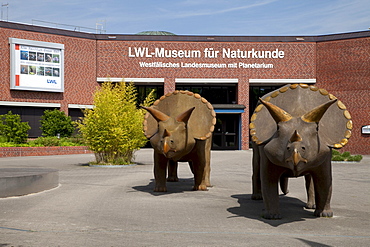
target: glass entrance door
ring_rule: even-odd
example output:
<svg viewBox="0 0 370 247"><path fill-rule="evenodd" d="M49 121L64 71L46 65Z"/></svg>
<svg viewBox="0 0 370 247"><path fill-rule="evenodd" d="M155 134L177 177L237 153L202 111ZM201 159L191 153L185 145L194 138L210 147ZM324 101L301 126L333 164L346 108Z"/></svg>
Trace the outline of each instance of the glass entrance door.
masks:
<svg viewBox="0 0 370 247"><path fill-rule="evenodd" d="M239 132L240 114L217 114L217 120L214 131L213 136L213 142L212 149L217 150L239 150Z"/></svg>

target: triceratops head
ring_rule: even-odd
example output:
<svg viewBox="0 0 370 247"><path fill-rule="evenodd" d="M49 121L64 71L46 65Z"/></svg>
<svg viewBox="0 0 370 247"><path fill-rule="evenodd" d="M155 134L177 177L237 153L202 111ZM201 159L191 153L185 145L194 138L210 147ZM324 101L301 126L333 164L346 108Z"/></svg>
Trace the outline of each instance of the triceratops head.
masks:
<svg viewBox="0 0 370 247"><path fill-rule="evenodd" d="M299 117L294 117L277 106L261 99L262 104L267 108L277 125L277 129L270 141L268 141L264 148L266 155L273 163L290 169L293 173L293 175L298 176L311 167L319 165L331 154L331 149L324 143L323 143L319 134L319 123L326 111L333 103L337 101L336 99L327 102L315 108Z"/></svg>
<svg viewBox="0 0 370 247"><path fill-rule="evenodd" d="M196 143L195 139L191 137L189 127L187 123L195 107L193 107L180 114L176 117L171 117L160 111L156 109L147 107L142 107L145 109L151 114L158 123L158 131L150 139L151 144L155 151L162 154L166 157L173 160L177 161L183 156L191 151Z"/></svg>

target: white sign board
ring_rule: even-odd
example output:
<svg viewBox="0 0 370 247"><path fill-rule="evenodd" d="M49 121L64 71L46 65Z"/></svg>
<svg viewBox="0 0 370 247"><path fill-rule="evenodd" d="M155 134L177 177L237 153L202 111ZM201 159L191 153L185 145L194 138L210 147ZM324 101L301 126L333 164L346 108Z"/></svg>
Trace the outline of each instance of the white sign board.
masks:
<svg viewBox="0 0 370 247"><path fill-rule="evenodd" d="M17 90L45 91L50 92L64 92L64 44L37 41L11 38L9 38L10 48L10 60L11 72L10 89Z"/></svg>
<svg viewBox="0 0 370 247"><path fill-rule="evenodd" d="M370 125L365 125L367 126L362 126L361 131L362 134L370 134Z"/></svg>

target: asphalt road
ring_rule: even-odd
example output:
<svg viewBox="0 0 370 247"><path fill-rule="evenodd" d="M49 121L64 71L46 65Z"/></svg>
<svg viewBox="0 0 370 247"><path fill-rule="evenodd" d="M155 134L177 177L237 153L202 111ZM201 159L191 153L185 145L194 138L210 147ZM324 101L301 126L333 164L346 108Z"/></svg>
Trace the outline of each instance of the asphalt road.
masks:
<svg viewBox="0 0 370 247"><path fill-rule="evenodd" d="M251 151L213 151L211 165L211 181L214 186L207 191L191 191L192 183L192 175L187 164L182 162L179 168L180 182L168 184L168 193L153 193L153 162L151 149L144 149L137 152L136 160L139 165L121 168L104 168L90 167L85 164L94 159L92 154L77 155L0 158L0 168L11 167L45 167L59 170L60 186L54 189L26 196L0 199L0 246L238 246L370 246L370 156L366 156L359 164L341 163L333 163L333 194L331 204L335 216L331 218L317 218L313 216L313 210L304 209L306 197L303 178L290 179L289 186L290 194L280 197L282 220L266 220L262 218L263 202L251 200Z"/></svg>

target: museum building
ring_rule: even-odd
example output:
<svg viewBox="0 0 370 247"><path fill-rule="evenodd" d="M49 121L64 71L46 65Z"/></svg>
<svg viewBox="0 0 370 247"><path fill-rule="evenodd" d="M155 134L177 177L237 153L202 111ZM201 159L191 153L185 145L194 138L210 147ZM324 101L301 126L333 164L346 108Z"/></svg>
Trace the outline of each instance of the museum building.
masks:
<svg viewBox="0 0 370 247"><path fill-rule="evenodd" d="M230 150L246 150L250 148L250 138L249 127L250 119L259 97L286 84L313 85L318 88L323 88L341 100L351 115L353 125L351 138L343 150L349 151L354 154L370 154L370 31L312 36L190 36L161 34L151 35L144 33L133 35L111 34L96 34L8 22L0 22L1 52L0 89L0 114L6 114L10 109L13 113L21 115L22 121L28 121L31 127L29 133L30 137L36 137L41 135L39 120L45 109L60 109L74 119L82 116L81 109L93 107L92 95L98 86L105 81L133 81L138 89L139 97L143 97L154 88L158 97L176 90L187 90L200 94L212 104L217 114L217 121L213 135L213 149Z"/></svg>

